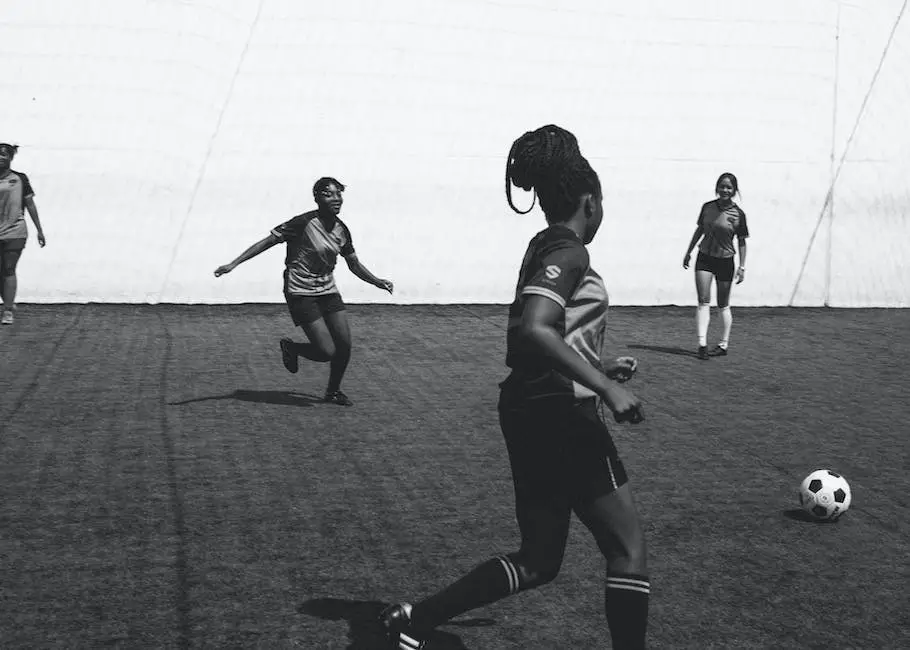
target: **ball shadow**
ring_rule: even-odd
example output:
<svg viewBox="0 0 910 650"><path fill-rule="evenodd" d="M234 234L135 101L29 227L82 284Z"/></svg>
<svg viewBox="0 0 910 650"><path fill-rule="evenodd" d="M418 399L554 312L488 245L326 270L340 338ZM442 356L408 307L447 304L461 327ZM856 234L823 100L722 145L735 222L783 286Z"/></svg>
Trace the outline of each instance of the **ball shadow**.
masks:
<svg viewBox="0 0 910 650"><path fill-rule="evenodd" d="M803 509L799 508L794 508L782 511L783 516L794 521L817 524L831 524L836 523L837 520L820 520L813 517Z"/></svg>

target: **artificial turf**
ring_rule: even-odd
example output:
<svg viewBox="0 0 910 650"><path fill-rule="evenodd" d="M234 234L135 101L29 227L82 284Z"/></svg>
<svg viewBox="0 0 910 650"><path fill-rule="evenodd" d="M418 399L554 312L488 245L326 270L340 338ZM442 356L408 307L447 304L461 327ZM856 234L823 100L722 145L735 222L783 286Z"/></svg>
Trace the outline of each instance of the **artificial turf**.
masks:
<svg viewBox="0 0 910 650"><path fill-rule="evenodd" d="M355 352L344 385L355 407L320 404L329 368L302 360L299 375L288 374L281 365L278 338L293 333L284 305L181 306L20 305L16 325L0 328L0 648L293 648L368 650L382 647L372 620L382 603L424 596L493 555L514 550L519 542L508 462L496 419L497 383L503 379L505 306L483 305L420 306L350 305ZM633 354L640 359L639 375L627 386L644 400L647 420L639 425L611 425L646 527L652 588L649 639L651 648L910 648L910 523L910 457L908 453L910 310L736 309L730 356L703 362L694 358L694 308L612 308L606 355ZM575 521L560 577L544 587L467 614L441 629L430 648L496 649L609 648L602 606L605 565L586 529ZM807 523L797 512L796 487L811 470L826 467L843 473L853 488L852 509L836 524Z"/></svg>

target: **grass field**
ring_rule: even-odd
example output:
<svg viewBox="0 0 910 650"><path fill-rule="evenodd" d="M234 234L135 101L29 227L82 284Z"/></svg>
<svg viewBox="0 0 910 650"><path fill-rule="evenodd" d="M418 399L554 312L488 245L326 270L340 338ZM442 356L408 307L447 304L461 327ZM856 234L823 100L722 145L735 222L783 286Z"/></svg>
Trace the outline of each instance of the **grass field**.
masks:
<svg viewBox="0 0 910 650"><path fill-rule="evenodd" d="M320 404L328 367L302 361L301 374L289 375L281 365L277 340L292 331L284 305L198 306L21 305L16 325L0 329L0 648L294 648L368 650L382 647L371 622L383 601L421 598L491 556L518 546L509 468L496 417L497 384L504 376L504 306L350 306L355 351L345 384L355 408ZM702 363L693 357L693 308L614 308L606 354L634 354L641 370L628 387L644 399L648 420L639 426L613 425L614 437L630 474L647 531L652 583L650 642L652 648L910 649L910 428L910 310L737 309L730 356ZM487 650L609 648L602 606L605 565L587 531L575 521L561 575L554 583L470 613L441 629L430 648ZM811 470L824 467L841 471L853 486L853 508L836 524L812 524L795 515L797 485Z"/></svg>

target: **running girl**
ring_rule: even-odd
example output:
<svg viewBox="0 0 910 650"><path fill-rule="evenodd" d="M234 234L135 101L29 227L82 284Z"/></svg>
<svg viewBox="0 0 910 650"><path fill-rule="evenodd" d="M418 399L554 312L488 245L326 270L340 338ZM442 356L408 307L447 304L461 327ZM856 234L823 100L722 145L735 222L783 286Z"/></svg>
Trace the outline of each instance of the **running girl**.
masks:
<svg viewBox="0 0 910 650"><path fill-rule="evenodd" d="M350 231L338 216L343 202L344 185L334 178L324 177L316 181L312 190L318 209L298 215L274 228L268 236L251 246L230 263L217 268L214 273L216 277L230 272L240 264L283 242L287 244L284 277L284 295L294 325L302 328L309 342L298 343L289 338L281 338L280 343L283 364L290 373L298 372L298 357L330 364L329 378L324 401L345 406L354 404L340 388L351 354L351 335L345 306L336 285L333 273L338 255L343 256L352 274L365 282L392 293L394 283L376 277L362 264L355 253Z"/></svg>

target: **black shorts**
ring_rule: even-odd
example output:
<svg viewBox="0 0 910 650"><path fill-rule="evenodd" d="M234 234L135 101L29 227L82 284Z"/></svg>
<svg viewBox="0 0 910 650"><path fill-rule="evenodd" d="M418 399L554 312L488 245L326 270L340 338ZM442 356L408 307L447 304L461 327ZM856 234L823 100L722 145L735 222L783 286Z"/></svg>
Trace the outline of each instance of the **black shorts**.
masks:
<svg viewBox="0 0 910 650"><path fill-rule="evenodd" d="M296 326L301 326L318 320L329 314L345 310L346 306L338 292L313 296L306 296L285 294L286 300L291 317Z"/></svg>
<svg viewBox="0 0 910 650"><path fill-rule="evenodd" d="M18 238L12 239L0 240L0 276L7 277L15 275L16 267L26 243L26 238Z"/></svg>
<svg viewBox="0 0 910 650"><path fill-rule="evenodd" d="M568 507L584 504L611 493L628 482L628 477L606 425L599 415L595 398L579 401L569 397L518 401L509 400L503 391L499 403L500 423L508 450L517 500L550 503Z"/></svg>
<svg viewBox="0 0 910 650"><path fill-rule="evenodd" d="M733 257L721 258L709 256L699 251L696 261L695 271L707 271L715 275L716 280L724 282L732 282L735 273Z"/></svg>

